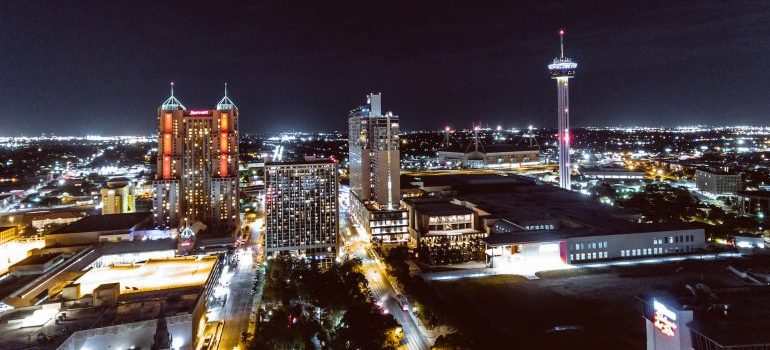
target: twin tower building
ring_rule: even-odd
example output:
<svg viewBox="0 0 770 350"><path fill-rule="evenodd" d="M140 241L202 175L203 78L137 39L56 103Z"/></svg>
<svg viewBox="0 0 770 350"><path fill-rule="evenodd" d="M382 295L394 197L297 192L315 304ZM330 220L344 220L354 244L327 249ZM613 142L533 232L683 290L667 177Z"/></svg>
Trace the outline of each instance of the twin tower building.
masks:
<svg viewBox="0 0 770 350"><path fill-rule="evenodd" d="M228 90L213 110L189 110L175 97L172 84L171 95L158 109L158 145L157 170L154 185L153 213L156 226L170 228L179 227L182 233L192 226L200 227L199 222L205 224L207 231L219 236L234 232L239 227L239 161L238 108L227 95ZM349 138L350 209L353 217L375 239L385 242L402 242L408 240L407 213L400 203L400 162L399 117L382 111L381 94L369 94L366 104L351 111L348 118ZM305 251L305 245L336 242L338 213L331 216L303 214L309 205L307 200L297 201L291 190L297 182L299 190L306 188L305 181L319 176L303 176L296 165L291 165L289 170L297 172L267 179L268 204L281 202L286 205L266 205L268 251L273 240L277 250ZM321 232L325 239L319 239L315 228L321 220L333 223ZM271 198L272 192L285 198ZM330 198L331 203L336 207L337 198Z"/></svg>
<svg viewBox="0 0 770 350"><path fill-rule="evenodd" d="M227 95L227 86L224 96L213 110L188 110L174 95L172 82L171 95L158 109L158 144L157 171L154 183L153 214L156 225L163 227L188 227L197 221L205 224L209 232L230 233L237 229L239 224L238 175L239 168L238 157L239 147L238 124L238 108Z"/></svg>

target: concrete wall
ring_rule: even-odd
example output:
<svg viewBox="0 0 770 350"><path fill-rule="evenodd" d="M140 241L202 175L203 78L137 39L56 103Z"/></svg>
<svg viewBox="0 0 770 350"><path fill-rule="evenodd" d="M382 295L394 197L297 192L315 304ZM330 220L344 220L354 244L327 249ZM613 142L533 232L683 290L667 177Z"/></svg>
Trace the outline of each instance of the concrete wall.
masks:
<svg viewBox="0 0 770 350"><path fill-rule="evenodd" d="M658 231L638 233L571 238L566 240L567 248L567 263L596 262L611 259L628 259L649 257L691 252L705 248L705 233L703 229L685 229L687 230ZM602 254L602 258L578 259L575 254ZM666 238L683 237L680 242L666 243ZM641 250L641 254L624 255L622 251L632 251ZM693 236L693 240L684 239L689 236ZM582 244L582 248L577 248L576 244ZM645 248L650 253L643 253ZM603 246L606 241L606 247Z"/></svg>

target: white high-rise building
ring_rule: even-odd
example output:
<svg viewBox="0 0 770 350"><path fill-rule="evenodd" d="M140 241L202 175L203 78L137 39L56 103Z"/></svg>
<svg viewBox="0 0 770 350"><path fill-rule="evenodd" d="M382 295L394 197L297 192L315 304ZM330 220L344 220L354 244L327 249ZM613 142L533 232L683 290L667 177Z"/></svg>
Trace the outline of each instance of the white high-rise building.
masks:
<svg viewBox="0 0 770 350"><path fill-rule="evenodd" d="M399 117L390 112L382 112L381 94L368 94L366 104L351 111L349 115L349 169L351 210L356 220L375 238L387 243L392 242L402 242L408 240L407 223L407 213L400 202L400 176Z"/></svg>

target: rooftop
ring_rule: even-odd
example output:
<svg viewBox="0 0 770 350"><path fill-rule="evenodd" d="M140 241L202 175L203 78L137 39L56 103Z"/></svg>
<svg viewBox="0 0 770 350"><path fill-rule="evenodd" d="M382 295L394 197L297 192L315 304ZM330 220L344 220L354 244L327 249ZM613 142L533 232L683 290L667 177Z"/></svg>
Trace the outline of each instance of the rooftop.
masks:
<svg viewBox="0 0 770 350"><path fill-rule="evenodd" d="M532 148L528 146L523 144L519 145L515 144L484 144L480 146L480 153L492 153L519 152L532 151L539 152L538 148ZM455 144L448 149L439 151L449 152L470 153L474 152L473 146Z"/></svg>
<svg viewBox="0 0 770 350"><path fill-rule="evenodd" d="M60 234L66 234L84 232L111 231L131 230L142 224L150 218L151 212L140 212L138 213L130 213L87 216L77 221L62 227L50 233L51 235Z"/></svg>
<svg viewBox="0 0 770 350"><path fill-rule="evenodd" d="M473 210L458 204L451 203L450 199L440 198L412 198L403 200L408 204L414 207L416 211L422 214L433 215L453 215L472 214Z"/></svg>
<svg viewBox="0 0 770 350"><path fill-rule="evenodd" d="M548 231L527 231L517 232L516 237L503 234L499 237L492 235L487 239L491 241L510 239L541 241L550 237L555 240L579 236L621 234L688 229L696 226L673 224L645 224L636 222L641 216L637 213L604 204L578 192L568 191L555 186L540 183L528 178L516 176L503 176L492 174L464 175L424 176L420 179L428 186L451 186L451 198L469 203L490 214L487 218L503 219L522 226L534 221L558 221L557 229Z"/></svg>
<svg viewBox="0 0 770 350"><path fill-rule="evenodd" d="M14 267L25 266L37 265L44 264L62 255L61 254L53 253L52 254L36 255L31 255L24 259L13 265Z"/></svg>
<svg viewBox="0 0 770 350"><path fill-rule="evenodd" d="M266 167L271 166L279 166L298 165L302 165L325 164L333 164L338 163L332 159L316 159L314 160L309 160L287 161L274 161L266 162L265 165Z"/></svg>
<svg viewBox="0 0 770 350"><path fill-rule="evenodd" d="M747 286L743 287L733 287L715 288L706 293L703 289L695 288L695 294L689 292L683 288L678 294L657 294L652 297L663 300L673 307L693 310L693 321L687 325L693 330L709 338L723 346L732 346L756 344L770 344L770 286Z"/></svg>

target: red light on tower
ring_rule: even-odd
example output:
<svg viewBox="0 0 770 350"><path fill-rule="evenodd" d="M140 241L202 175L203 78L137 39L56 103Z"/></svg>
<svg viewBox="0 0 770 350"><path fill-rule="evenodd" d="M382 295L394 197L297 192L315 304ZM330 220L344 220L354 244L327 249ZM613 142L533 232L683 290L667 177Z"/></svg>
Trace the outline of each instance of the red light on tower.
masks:
<svg viewBox="0 0 770 350"><path fill-rule="evenodd" d="M164 156L163 159L163 170L162 168L163 179L166 180L170 179L171 175L171 157L169 156Z"/></svg>
<svg viewBox="0 0 770 350"><path fill-rule="evenodd" d="M163 126L164 126L163 132L166 133L171 133L173 126L173 118L171 113L165 113L163 118L164 122Z"/></svg>
<svg viewBox="0 0 770 350"><path fill-rule="evenodd" d="M228 138L226 133L221 133L220 136L220 153L222 154L226 154L228 149Z"/></svg>
<svg viewBox="0 0 770 350"><path fill-rule="evenodd" d="M220 131L224 133L227 132L228 132L229 123L228 118L228 114L226 113L222 113L220 119Z"/></svg>
<svg viewBox="0 0 770 350"><path fill-rule="evenodd" d="M229 176L228 175L228 166L227 155L225 154L221 154L220 157L220 176L225 177Z"/></svg>

